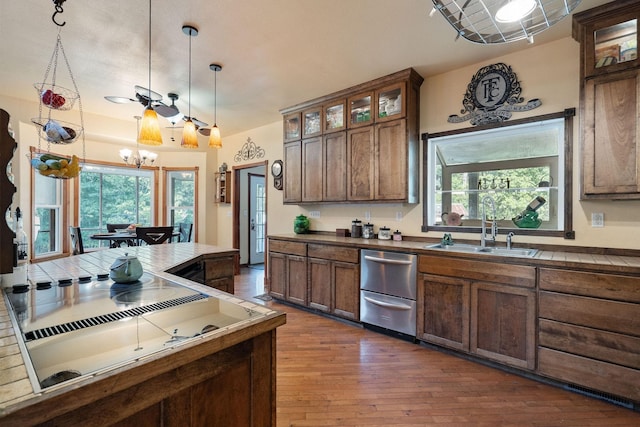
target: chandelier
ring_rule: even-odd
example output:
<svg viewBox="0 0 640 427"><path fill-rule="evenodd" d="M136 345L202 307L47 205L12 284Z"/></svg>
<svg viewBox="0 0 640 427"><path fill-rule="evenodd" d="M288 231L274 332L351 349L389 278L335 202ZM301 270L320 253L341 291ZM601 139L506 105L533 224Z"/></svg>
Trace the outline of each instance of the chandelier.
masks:
<svg viewBox="0 0 640 427"><path fill-rule="evenodd" d="M127 165L132 165L140 168L147 165L151 166L155 161L157 157L157 154L146 150L139 150L139 144L137 141L136 146L136 150L135 154L131 149L122 149L118 152L121 158ZM140 130L139 131L141 116L133 116L137 121L137 134L139 134Z"/></svg>
<svg viewBox="0 0 640 427"><path fill-rule="evenodd" d="M569 15L579 4L582 0L432 0L434 7L430 14L431 17L437 9L457 32L456 38L462 37L472 42L480 44L497 44L511 42L525 39L533 44L533 36L547 29Z"/></svg>

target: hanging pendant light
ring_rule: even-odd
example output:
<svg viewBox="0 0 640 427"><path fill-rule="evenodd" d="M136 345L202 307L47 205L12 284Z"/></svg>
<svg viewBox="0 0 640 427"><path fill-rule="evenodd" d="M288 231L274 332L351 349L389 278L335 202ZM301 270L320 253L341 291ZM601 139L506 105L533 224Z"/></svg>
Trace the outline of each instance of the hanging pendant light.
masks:
<svg viewBox="0 0 640 427"><path fill-rule="evenodd" d="M209 147L216 148L222 148L222 144L220 131L217 125L217 72L221 71L222 66L217 64L212 63L209 67L214 73L214 124L210 131L209 140Z"/></svg>
<svg viewBox="0 0 640 427"><path fill-rule="evenodd" d="M186 122L183 129L183 134L181 144L182 147L187 148L198 148L198 142L195 124L192 120L190 107L191 95L191 42L192 38L198 35L198 31L195 27L188 25L182 26L182 31L189 36L189 87L188 114Z"/></svg>
<svg viewBox="0 0 640 427"><path fill-rule="evenodd" d="M157 114L151 105L150 102L145 109L143 114L142 123L138 137L137 142L141 144L150 145L162 145L163 142ZM151 0L149 0L149 46L148 59L149 63L148 74L149 99L151 99L151 45Z"/></svg>

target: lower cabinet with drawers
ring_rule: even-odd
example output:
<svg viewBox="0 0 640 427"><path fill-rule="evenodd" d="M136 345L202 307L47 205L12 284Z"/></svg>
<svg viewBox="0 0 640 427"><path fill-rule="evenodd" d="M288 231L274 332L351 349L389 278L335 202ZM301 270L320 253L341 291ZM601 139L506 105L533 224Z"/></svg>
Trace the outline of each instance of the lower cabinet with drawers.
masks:
<svg viewBox="0 0 640 427"><path fill-rule="evenodd" d="M360 278L359 249L350 247L269 239L269 279L270 295L275 298L347 319L357 321L359 317L359 284Z"/></svg>
<svg viewBox="0 0 640 427"><path fill-rule="evenodd" d="M538 373L574 385L585 387L640 402L640 277L545 268L539 268L539 326Z"/></svg>

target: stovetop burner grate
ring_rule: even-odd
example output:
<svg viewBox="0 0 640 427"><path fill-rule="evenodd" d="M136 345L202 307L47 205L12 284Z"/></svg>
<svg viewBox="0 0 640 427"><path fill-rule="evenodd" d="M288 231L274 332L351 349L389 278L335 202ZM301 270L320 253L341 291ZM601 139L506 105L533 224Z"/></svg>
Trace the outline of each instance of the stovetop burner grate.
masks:
<svg viewBox="0 0 640 427"><path fill-rule="evenodd" d="M61 334L73 331L121 320L127 318L141 315L163 309L169 308L196 301L208 298L210 296L203 294L194 294L170 300L155 303L97 316L30 331L24 334L24 341L28 342Z"/></svg>

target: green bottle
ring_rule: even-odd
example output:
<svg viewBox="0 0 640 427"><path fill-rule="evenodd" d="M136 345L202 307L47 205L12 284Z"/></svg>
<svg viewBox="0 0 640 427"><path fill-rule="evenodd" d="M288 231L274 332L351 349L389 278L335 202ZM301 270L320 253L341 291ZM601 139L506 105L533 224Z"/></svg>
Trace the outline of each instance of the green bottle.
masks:
<svg viewBox="0 0 640 427"><path fill-rule="evenodd" d="M304 234L308 233L309 229L310 223L309 219L304 215L303 216L302 214L297 216L294 220L294 233L299 234Z"/></svg>

